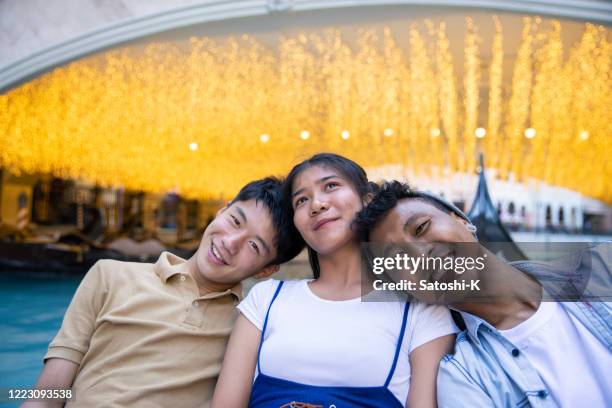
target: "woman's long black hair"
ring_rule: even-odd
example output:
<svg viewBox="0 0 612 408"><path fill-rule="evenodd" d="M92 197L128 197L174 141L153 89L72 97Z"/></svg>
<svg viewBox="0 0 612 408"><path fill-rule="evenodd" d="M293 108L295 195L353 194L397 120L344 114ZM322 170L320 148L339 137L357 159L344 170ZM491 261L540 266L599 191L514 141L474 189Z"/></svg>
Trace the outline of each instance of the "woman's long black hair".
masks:
<svg viewBox="0 0 612 408"><path fill-rule="evenodd" d="M319 153L293 167L285 180L283 188L283 198L285 203L288 207L289 214L293 218L294 213L291 194L293 185L295 178L305 170L313 166L318 166L327 167L336 170L350 182L360 197L364 200L369 193L372 192L371 184L368 182L367 175L364 169L352 160L336 154L330 153ZM309 260L315 279L320 277L320 267L317 252L307 245Z"/></svg>

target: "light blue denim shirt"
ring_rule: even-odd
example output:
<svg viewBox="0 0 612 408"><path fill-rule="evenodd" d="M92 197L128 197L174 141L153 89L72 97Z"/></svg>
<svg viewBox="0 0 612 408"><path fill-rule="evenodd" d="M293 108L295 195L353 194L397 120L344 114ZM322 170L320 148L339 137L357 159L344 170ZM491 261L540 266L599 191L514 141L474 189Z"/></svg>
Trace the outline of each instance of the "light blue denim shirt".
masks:
<svg viewBox="0 0 612 408"><path fill-rule="evenodd" d="M476 316L466 313L462 313L467 329L457 336L454 354L445 356L440 364L437 389L439 407L556 407L537 371L522 353L494 327ZM522 261L512 264L518 269L535 276L547 291L562 298L573 291L583 294L582 301L560 303L564 308L581 322L612 353L612 308L610 303L600 300L610 300L606 295L612 290L612 281L610 273L610 244L593 247L569 260L565 259L563 265ZM598 273L580 271L586 264Z"/></svg>

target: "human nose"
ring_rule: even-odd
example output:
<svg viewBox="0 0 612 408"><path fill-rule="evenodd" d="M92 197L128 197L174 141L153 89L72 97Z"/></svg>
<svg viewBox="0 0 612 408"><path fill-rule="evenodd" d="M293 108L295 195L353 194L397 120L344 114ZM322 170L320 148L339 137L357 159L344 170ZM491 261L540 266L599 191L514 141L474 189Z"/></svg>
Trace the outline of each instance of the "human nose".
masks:
<svg viewBox="0 0 612 408"><path fill-rule="evenodd" d="M435 244L424 240L419 239L414 241L409 245L417 252L425 256L430 257L435 248Z"/></svg>
<svg viewBox="0 0 612 408"><path fill-rule="evenodd" d="M319 196L315 196L311 201L310 214L311 216L315 216L324 211L326 211L329 207L328 201Z"/></svg>
<svg viewBox="0 0 612 408"><path fill-rule="evenodd" d="M238 251L241 245L244 240L246 232L241 230L234 233L228 235L222 239L222 244L225 250L231 255L235 255Z"/></svg>

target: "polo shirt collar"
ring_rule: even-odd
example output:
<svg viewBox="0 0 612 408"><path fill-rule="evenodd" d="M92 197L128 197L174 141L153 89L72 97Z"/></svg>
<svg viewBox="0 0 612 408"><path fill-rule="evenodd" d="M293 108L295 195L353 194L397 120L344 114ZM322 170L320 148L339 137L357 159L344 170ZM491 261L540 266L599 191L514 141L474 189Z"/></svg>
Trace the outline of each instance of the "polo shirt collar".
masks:
<svg viewBox="0 0 612 408"><path fill-rule="evenodd" d="M175 275L179 274L190 275L186 268L187 264L186 260L176 255L164 250L156 262L154 268L157 274L163 283L167 283L168 279ZM232 294L239 300L241 300L243 296L242 284L240 282L228 289L222 292L215 292L206 294L201 298L214 298L223 296L228 294Z"/></svg>
<svg viewBox="0 0 612 408"><path fill-rule="evenodd" d="M178 274L187 274L186 266L187 262L186 260L171 253L166 251L163 251L155 264L155 270L158 275L164 284L171 277Z"/></svg>

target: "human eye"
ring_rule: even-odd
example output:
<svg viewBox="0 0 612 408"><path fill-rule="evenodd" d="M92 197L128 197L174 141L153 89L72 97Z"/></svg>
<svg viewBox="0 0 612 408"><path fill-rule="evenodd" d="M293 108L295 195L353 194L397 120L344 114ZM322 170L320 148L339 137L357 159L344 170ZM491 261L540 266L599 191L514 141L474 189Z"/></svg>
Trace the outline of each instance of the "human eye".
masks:
<svg viewBox="0 0 612 408"><path fill-rule="evenodd" d="M250 241L250 245L256 252L258 255L260 252L259 247L256 242L252 241Z"/></svg>
<svg viewBox="0 0 612 408"><path fill-rule="evenodd" d="M340 185L339 183L334 181L330 181L325 185L325 189L327 190L331 190Z"/></svg>
<svg viewBox="0 0 612 408"><path fill-rule="evenodd" d="M239 227L241 224L240 220L236 217L232 215L230 215L231 218L233 223L237 226Z"/></svg>
<svg viewBox="0 0 612 408"><path fill-rule="evenodd" d="M306 197L302 197L304 196L300 197L297 200L296 199L294 204L295 208L296 208L302 204L306 201Z"/></svg>
<svg viewBox="0 0 612 408"><path fill-rule="evenodd" d="M427 229L429 226L431 221L429 219L419 224L415 230L415 235L419 236L423 234Z"/></svg>

